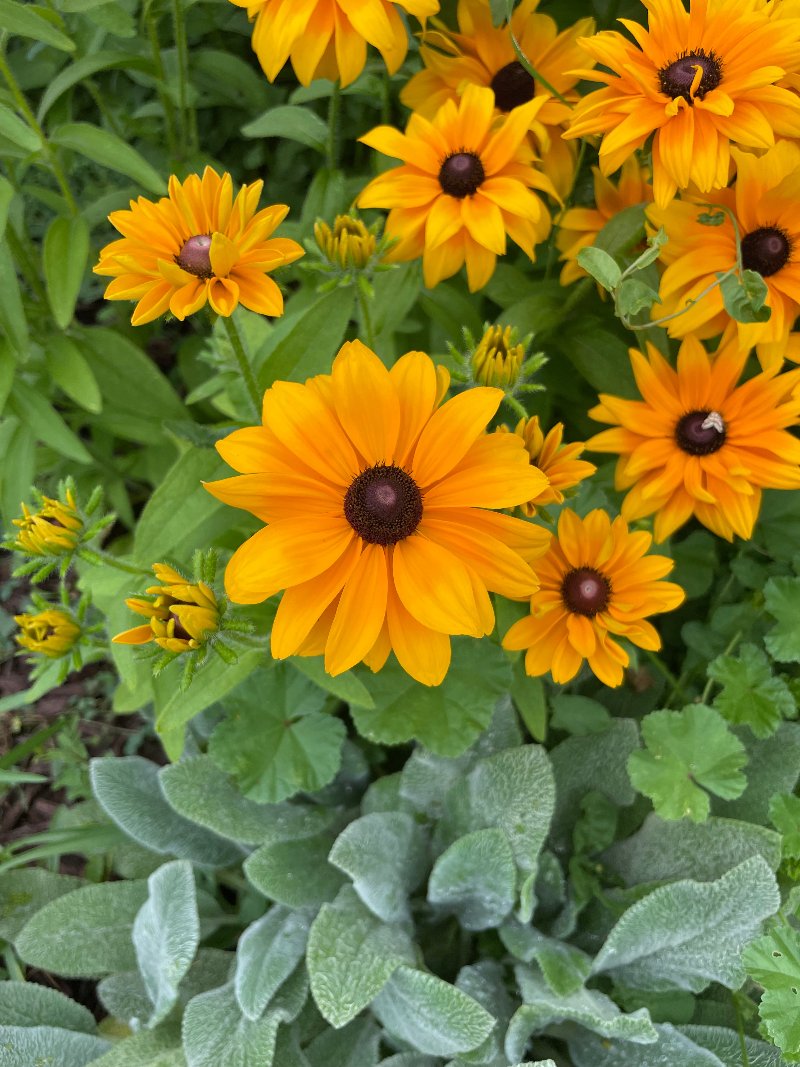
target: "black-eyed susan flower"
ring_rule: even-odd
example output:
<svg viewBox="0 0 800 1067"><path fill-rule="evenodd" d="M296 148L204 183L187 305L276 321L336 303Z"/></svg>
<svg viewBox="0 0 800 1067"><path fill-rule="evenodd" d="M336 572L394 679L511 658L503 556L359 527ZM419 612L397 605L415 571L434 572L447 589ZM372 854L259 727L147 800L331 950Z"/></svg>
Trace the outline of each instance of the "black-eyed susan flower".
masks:
<svg viewBox="0 0 800 1067"><path fill-rule="evenodd" d="M536 245L548 235L551 224L550 213L533 188L556 196L550 180L536 168L527 137L528 127L546 100L540 96L495 122L494 94L488 89L469 85L457 104L449 99L430 121L414 113L404 134L389 126L378 126L360 140L389 156L403 160L403 165L390 169L372 180L358 198L359 207L390 208L385 235L398 241L386 257L393 262L422 258L425 283L429 288L455 273L466 263L469 290L476 291L486 284L494 270L497 256L505 254L507 234L534 260Z"/></svg>
<svg viewBox="0 0 800 1067"><path fill-rule="evenodd" d="M11 521L18 529L8 547L22 554L35 557L58 556L74 553L85 530L84 520L80 515L73 490L66 488L63 501L42 495L38 509L34 510L22 503L22 517Z"/></svg>
<svg viewBox="0 0 800 1067"><path fill-rule="evenodd" d="M573 207L562 213L557 219L556 245L564 262L560 276L561 285L567 285L580 278L585 277L586 273L577 261L577 255L581 248L593 245L599 233L611 219L616 217L628 208L653 202L653 191L650 182L650 168L640 162L634 154L623 164L620 175L616 183L604 175L599 168L593 167L595 207Z"/></svg>
<svg viewBox="0 0 800 1067"><path fill-rule="evenodd" d="M660 542L693 516L718 535L732 541L734 534L749 539L758 514L762 488L800 489L800 440L787 430L800 421L800 370L779 374L779 364L738 385L748 354L728 339L712 358L698 339L689 337L681 344L676 371L650 343L647 355L631 349L630 356L642 400L635 401L604 394L589 415L614 427L597 434L586 443L591 450L620 454L616 475L617 487L628 491L622 505L622 515L630 521L654 514L655 539Z"/></svg>
<svg viewBox="0 0 800 1067"><path fill-rule="evenodd" d="M596 466L579 458L587 446L582 442L563 443L563 423L556 423L546 434L542 431L538 416L520 420L515 429L515 434L522 438L532 466L540 470L547 477L547 483L536 496L519 505L526 516L536 515L537 507L564 503L564 490L572 488L596 472ZM504 426L497 432L508 432L508 428Z"/></svg>
<svg viewBox="0 0 800 1067"><path fill-rule="evenodd" d="M767 322L734 324L741 347L748 349L756 345L763 365L782 361L794 321L800 312L800 146L784 140L759 157L733 150L738 173L734 187L713 193L713 202L727 208L736 220L740 236L742 267L762 274L768 289L766 304L772 311ZM662 261L667 265L661 280L659 316L684 311L665 325L673 337L684 337L691 333L703 339L721 334L732 320L725 309L720 289L716 287L696 301L699 294L712 286L719 273L730 271L737 264L735 231L730 217L717 215L718 225L710 226L700 221L711 213L695 196L690 200L673 201L665 210L652 206L647 214L654 226L663 226L669 239L660 252Z"/></svg>
<svg viewBox="0 0 800 1067"><path fill-rule="evenodd" d="M676 608L684 600L684 592L677 584L661 581L671 570L674 562L666 557L646 555L653 539L647 532L630 532L624 518L610 519L607 513L597 508L581 520L571 509L563 509L559 518L557 536L553 536L547 554L536 563L541 587L530 599L531 613L511 626L502 643L508 650L526 650L525 667L528 674L538 676L550 672L554 681L563 684L574 678L585 660L598 678L607 686L618 686L629 663L629 655L615 638L620 637L643 649L657 651L661 640L647 616Z"/></svg>
<svg viewBox="0 0 800 1067"><path fill-rule="evenodd" d="M152 569L160 584L146 588L147 597L130 597L124 602L134 612L147 618L148 622L113 636L114 643L132 645L155 644L167 652L174 654L186 653L198 650L219 627L220 613L218 602L212 588L204 582L191 582L171 566L157 562Z"/></svg>
<svg viewBox="0 0 800 1067"><path fill-rule="evenodd" d="M649 12L649 30L628 19L619 20L634 38L633 43L617 31L604 31L579 43L608 73L586 70L581 75L606 85L584 97L575 108L567 137L601 134L600 166L604 174L611 174L654 133L652 147L654 199L662 207L691 183L703 193L726 186L730 175L730 144L756 149L770 148L777 136L800 136L800 98L777 82L800 67L800 19L771 20L766 5L732 0L691 0L688 13L681 0L643 0Z"/></svg>
<svg viewBox="0 0 800 1067"><path fill-rule="evenodd" d="M69 611L63 608L51 607L33 614L25 613L14 617L20 632L15 637L16 642L27 652L50 659L58 659L69 654L81 637L81 626Z"/></svg>
<svg viewBox="0 0 800 1067"><path fill-rule="evenodd" d="M457 100L466 85L472 84L492 88L498 111L506 113L540 95L546 98L542 108L531 120L531 132L537 150L542 158L542 169L552 181L560 196L565 197L573 187L576 153L571 144L562 138L563 129L570 116L570 108L579 98L575 88L579 76L569 72L574 68L588 66L589 58L577 43L578 38L594 32L594 19L586 18L560 33L552 17L537 12L539 0L524 0L515 8L509 24L494 26L489 0L459 0L457 12L459 32L454 33L436 19L434 31L424 35L420 52L426 69L413 76L401 92L401 100L411 109L430 119L446 100ZM517 40L523 53L543 80L538 83L519 61L511 37ZM558 99L549 89L555 90L563 99Z"/></svg>
<svg viewBox="0 0 800 1067"><path fill-rule="evenodd" d="M354 81L363 70L367 56L367 45L372 45L380 52L390 73L395 73L407 55L408 32L401 13L414 16L422 22L439 10L439 0L297 0L230 0L235 4L246 9L251 20L255 20L251 44L268 79L272 82L289 59L297 77L304 86L317 78L339 79L343 87Z"/></svg>
<svg viewBox="0 0 800 1067"><path fill-rule="evenodd" d="M169 195L154 203L143 197L130 203L130 210L114 211L108 219L123 236L102 249L95 273L113 278L105 292L106 300L137 300L131 322L136 326L147 323L168 312L182 320L208 304L217 314L229 317L239 304L257 313L279 317L283 312L283 295L268 273L303 256L302 246L291 240L271 236L289 210L284 204L258 210L263 180L242 187L234 199L231 176L206 167L202 176L190 175L181 183L173 174L169 182Z"/></svg>
<svg viewBox="0 0 800 1067"><path fill-rule="evenodd" d="M519 598L529 595L538 583L531 565L543 549L547 535L533 524L489 510L511 507L535 495L546 482L541 472L531 467L521 441L513 435L487 434L483 431L504 397L500 389L472 388L442 403L450 378L422 352L407 353L389 371L375 354L357 340L343 345L330 373L302 383L278 382L264 394L263 426L238 430L216 445L221 455L241 475L206 485L219 500L250 511L267 525L236 550L224 573L227 596L236 603L258 603L284 590L270 636L273 657L325 655L325 669L334 676L364 660L374 671L381 668L392 649L404 670L424 684L437 685L443 680L450 662L450 635L484 636L495 626L488 590Z"/></svg>

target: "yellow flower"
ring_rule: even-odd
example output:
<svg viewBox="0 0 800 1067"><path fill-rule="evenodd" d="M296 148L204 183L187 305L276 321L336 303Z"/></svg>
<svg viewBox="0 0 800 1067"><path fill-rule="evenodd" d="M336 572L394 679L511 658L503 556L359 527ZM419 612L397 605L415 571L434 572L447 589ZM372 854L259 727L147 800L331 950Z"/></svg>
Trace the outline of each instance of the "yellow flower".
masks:
<svg viewBox="0 0 800 1067"><path fill-rule="evenodd" d="M525 356L525 345L513 343L515 331L509 326L504 327L495 325L486 330L471 359L472 374L474 381L486 386L492 386L507 389L517 383Z"/></svg>
<svg viewBox="0 0 800 1067"><path fill-rule="evenodd" d="M468 85L458 104L451 100L442 105L431 122L417 114L412 115L405 134L385 125L374 129L360 140L384 154L404 160L404 165L390 169L372 180L358 198L359 207L390 207L385 236L399 239L386 258L391 261L409 260L422 256L425 284L429 287L456 273L466 261L469 289L474 292L486 284L495 269L496 256L506 254L506 233L534 260L536 245L547 237L551 224L550 214L532 187L556 195L549 179L534 168L532 153L526 138L529 125L546 100L540 96L495 123L494 94L488 89Z"/></svg>
<svg viewBox="0 0 800 1067"><path fill-rule="evenodd" d="M547 477L547 483L536 496L520 505L524 515L535 516L537 506L564 502L563 490L573 487L597 471L594 465L578 458L587 446L581 442L562 444L564 426L559 422L545 435L541 429L538 416L534 416L526 420L522 418L513 432L522 438L532 466L540 470ZM509 432L507 426L499 427L498 432Z"/></svg>
<svg viewBox="0 0 800 1067"><path fill-rule="evenodd" d="M348 215L337 215L332 229L326 222L319 220L315 223L314 234L317 245L330 264L343 270L352 269L364 269L377 251L377 240L375 234L369 231L361 220Z"/></svg>
<svg viewBox="0 0 800 1067"><path fill-rule="evenodd" d="M800 97L775 83L800 66L800 19L771 20L765 8L738 0L692 0L688 14L680 0L643 0L649 12L649 31L627 18L619 20L635 39L634 44L615 31L604 31L579 43L610 73L579 72L588 79L605 83L605 87L586 95L575 108L567 137L603 134L599 164L604 174L611 174L655 132L652 148L654 193L657 204L664 208L679 190L694 184L702 193L724 187L729 180L731 143L754 149L770 148L776 136L800 136Z"/></svg>
<svg viewBox="0 0 800 1067"><path fill-rule="evenodd" d="M619 453L616 478L617 488L629 490L622 504L622 516L632 521L655 513L655 540L662 541L693 516L718 535L732 541L734 534L749 539L759 511L762 488L800 489L800 441L787 430L800 421L800 369L778 375L779 364L738 385L748 354L732 341L723 342L714 358L708 355L699 340L690 336L682 342L675 371L650 343L647 356L634 349L629 353L643 401L633 401L603 394L590 415L597 420L615 425L590 439L586 447L601 452Z"/></svg>
<svg viewBox="0 0 800 1067"><path fill-rule="evenodd" d="M561 254L560 259L565 260L560 277L561 285L567 285L587 274L577 262L577 255L581 248L593 245L599 233L610 220L629 207L650 203L653 198L649 167L642 165L634 155L623 164L619 179L616 185L597 168L593 168L596 208L578 207L568 209L557 220L556 245Z"/></svg>
<svg viewBox="0 0 800 1067"><path fill-rule="evenodd" d="M43 496L40 508L33 513L23 502L22 507L22 518L11 520L19 529L11 546L16 551L32 556L64 555L73 552L79 543L84 524L78 512L75 499L71 490L67 488L64 501Z"/></svg>
<svg viewBox="0 0 800 1067"><path fill-rule="evenodd" d="M492 88L498 111L506 113L538 96L545 96L545 102L530 124L535 146L542 154L542 169L552 181L560 196L565 197L571 190L575 174L576 152L572 145L562 139L562 131L570 115L570 108L579 98L575 88L579 76L570 73L571 68L590 65L589 56L576 44L579 37L593 32L595 24L593 18L584 18L560 34L551 16L535 13L540 0L523 0L514 10L510 23L497 27L493 25L489 0L459 0L457 17L460 32L455 33L437 21L436 31L425 35L420 51L426 69L413 76L401 92L401 100L411 109L430 119L446 100L457 100L466 85L471 84ZM568 105L556 99L542 83L536 83L518 60L512 41L512 35L517 39L524 54L543 79L567 100Z"/></svg>
<svg viewBox="0 0 800 1067"><path fill-rule="evenodd" d="M284 312L281 292L267 273L304 255L302 247L290 239L269 237L289 211L283 204L256 210L263 184L262 180L243 186L234 201L230 174L219 175L207 166L201 178L193 173L182 184L173 174L169 182L169 195L154 203L143 197L131 202L130 209L111 213L108 220L124 236L104 247L94 273L114 278L105 291L105 299L138 300L131 322L135 325L146 324L168 311L181 321L208 304L218 315L230 316L239 304L262 315L279 316Z"/></svg>
<svg viewBox="0 0 800 1067"><path fill-rule="evenodd" d="M441 404L450 377L422 352L407 353L389 371L375 354L357 340L343 345L330 373L302 383L277 382L264 396L263 426L238 430L216 445L222 457L242 475L207 484L209 491L228 504L246 509L267 524L235 552L224 573L227 595L236 603L258 603L285 589L270 636L273 657L325 655L325 669L334 676L362 661L379 671L392 649L403 669L423 684L436 685L445 677L450 661L450 635L484 636L495 627L488 589L512 597L526 597L538 585L530 564L541 552L547 535L531 523L486 510L511 507L539 492L546 479L530 465L520 440L483 432L504 397L501 390L476 387Z"/></svg>
<svg viewBox="0 0 800 1067"><path fill-rule="evenodd" d="M736 219L740 235L743 267L762 274L768 289L767 305L771 308L771 317L764 323L735 323L735 328L725 308L719 288L714 288L680 316L666 324L671 337L684 337L691 333L703 339L721 334L729 324L737 332L740 345L748 349L756 345L763 365L782 361L792 327L800 308L800 146L783 140L759 158L749 153L732 151L738 168L735 187L714 192L713 201L728 208ZM663 226L669 239L661 251L661 259L667 266L660 283L659 316L678 312L714 282L718 274L736 266L736 240L732 222L726 214L721 225L708 226L697 219L711 210L696 199L672 202L666 209L650 208L647 215L653 226Z"/></svg>
<svg viewBox="0 0 800 1067"><path fill-rule="evenodd" d="M304 86L317 78L339 79L344 87L354 81L363 70L367 56L367 44L373 45L381 54L390 73L396 72L406 57L408 33L398 8L422 21L439 11L438 0L305 0L230 0L238 6L246 8L250 19L255 19L252 46L268 79L272 82L289 59L297 77Z"/></svg>
<svg viewBox="0 0 800 1067"><path fill-rule="evenodd" d="M61 658L71 650L81 636L81 628L69 612L57 608L53 608L34 614L22 614L14 617L21 632L14 637L18 644L28 651L53 659Z"/></svg>
<svg viewBox="0 0 800 1067"><path fill-rule="evenodd" d="M132 611L149 618L149 622L116 635L112 641L122 644L144 644L153 642L170 653L189 652L200 648L210 634L218 629L220 616L218 603L212 589L204 582L190 583L178 572L166 564L158 563L153 565L155 576L161 584L150 587L145 592L155 599L136 597L126 599L126 604Z"/></svg>
<svg viewBox="0 0 800 1067"><path fill-rule="evenodd" d="M625 519L618 517L611 521L608 514L598 508L581 520L570 508L560 513L557 536L553 537L547 554L536 563L541 587L531 598L531 614L515 623L504 637L503 647L510 650L526 650L525 667L528 675L541 676L549 670L555 683L563 684L575 677L585 658L594 674L607 686L620 685L630 657L614 637L622 637L641 648L654 651L660 648L660 638L646 616L676 608L684 600L684 591L675 583L659 581L673 568L673 561L664 556L646 556L653 538L646 532L629 532Z"/></svg>

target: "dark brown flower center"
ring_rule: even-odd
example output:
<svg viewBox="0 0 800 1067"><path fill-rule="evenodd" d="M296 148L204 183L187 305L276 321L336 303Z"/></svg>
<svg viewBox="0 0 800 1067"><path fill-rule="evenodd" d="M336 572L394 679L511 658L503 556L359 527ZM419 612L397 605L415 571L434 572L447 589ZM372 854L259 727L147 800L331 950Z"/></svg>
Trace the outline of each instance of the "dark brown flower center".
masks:
<svg viewBox="0 0 800 1067"><path fill-rule="evenodd" d="M668 65L660 70L658 75L661 92L674 99L682 96L688 103L692 103L691 88L695 81L698 66L702 72L699 83L694 91L694 96L703 99L707 93L719 86L722 80L722 62L713 51L707 52L699 47L696 51L685 53Z"/></svg>
<svg viewBox="0 0 800 1067"><path fill-rule="evenodd" d="M494 92L496 105L499 110L507 112L533 99L535 94L535 80L525 69L520 62L515 60L500 69L493 77L490 86Z"/></svg>
<svg viewBox="0 0 800 1067"><path fill-rule="evenodd" d="M174 622L174 627L173 636L176 638L186 640L191 640L191 634L186 630L178 616L174 612L170 612L170 617Z"/></svg>
<svg viewBox="0 0 800 1067"><path fill-rule="evenodd" d="M786 233L778 227L770 226L759 228L745 235L741 242L742 263L745 269L756 271L764 277L768 277L780 271L789 260L792 249L791 241Z"/></svg>
<svg viewBox="0 0 800 1067"><path fill-rule="evenodd" d="M393 465L380 464L363 471L350 486L345 496L344 507L345 517L356 532L368 544L393 545L411 535L419 524L423 511L422 497L419 488L407 472Z"/></svg>
<svg viewBox="0 0 800 1067"><path fill-rule="evenodd" d="M607 607L611 596L611 587L608 578L595 569L588 567L580 567L572 570L566 574L562 582L561 593L563 601L570 612L592 618Z"/></svg>
<svg viewBox="0 0 800 1067"><path fill-rule="evenodd" d="M679 447L688 454L699 456L712 454L721 448L726 438L726 429L722 417L717 411L701 410L686 414L678 422L675 428L675 440Z"/></svg>
<svg viewBox="0 0 800 1067"><path fill-rule="evenodd" d="M442 188L445 193L455 198L462 199L470 195L474 194L485 178L485 173L481 160L476 154L469 152L458 152L447 157L441 166L439 174L439 181Z"/></svg>
<svg viewBox="0 0 800 1067"><path fill-rule="evenodd" d="M210 278L213 274L210 258L210 250L212 242L211 236L207 234L201 234L190 237L184 244L175 260L182 269L200 278Z"/></svg>

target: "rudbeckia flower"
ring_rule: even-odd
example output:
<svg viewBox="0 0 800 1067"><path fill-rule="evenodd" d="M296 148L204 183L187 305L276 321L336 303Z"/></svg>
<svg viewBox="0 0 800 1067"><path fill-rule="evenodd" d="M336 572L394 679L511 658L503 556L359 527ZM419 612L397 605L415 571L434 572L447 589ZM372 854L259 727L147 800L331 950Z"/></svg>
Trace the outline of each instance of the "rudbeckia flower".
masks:
<svg viewBox="0 0 800 1067"><path fill-rule="evenodd" d="M153 564L153 571L160 584L150 587L146 591L150 598L134 597L126 599L126 604L132 611L149 619L148 623L123 632L112 638L115 643L134 645L154 643L166 651L177 654L194 651L201 647L209 636L218 629L220 617L219 606L212 589L204 582L191 583L177 571L165 563Z"/></svg>
<svg viewBox="0 0 800 1067"><path fill-rule="evenodd" d="M748 349L756 345L763 365L782 361L794 322L800 309L800 146L783 140L760 157L733 150L738 175L734 187L713 193L713 202L727 207L736 219L740 236L743 267L760 273L768 286L767 306L771 308L771 317L764 323L733 323L724 307L720 288L714 288L666 326L672 337L683 337L691 333L703 339L721 334L729 324L737 332L740 345ZM731 219L726 215L718 226L707 225L698 220L712 210L695 198L685 201L675 201L665 209L649 208L648 217L653 225L664 227L669 239L660 252L662 261L668 265L661 279L658 316L679 312L713 283L718 274L736 266L736 238Z"/></svg>
<svg viewBox="0 0 800 1067"><path fill-rule="evenodd" d="M52 659L61 658L71 651L81 635L81 627L69 612L58 608L53 608L33 614L22 614L14 617L20 631L15 638L16 642L28 652Z"/></svg>
<svg viewBox="0 0 800 1067"><path fill-rule="evenodd" d="M238 430L217 444L218 452L242 475L206 485L218 499L251 512L267 525L236 550L225 572L226 593L236 603L259 603L284 589L270 638L273 657L325 655L325 669L334 676L362 661L377 671L393 650L402 668L427 686L441 683L450 663L450 634L482 636L493 631L494 615L488 590L523 599L538 586L531 564L542 552L548 535L533 524L488 510L511 507L537 493L546 479L531 465L519 438L483 432L504 397L500 389L474 387L441 404L449 380L423 352L406 353L390 370L364 345L357 341L344 344L330 373L301 383L278 382L264 394L263 426Z"/></svg>
<svg viewBox="0 0 800 1067"><path fill-rule="evenodd" d="M181 182L173 175L169 181L169 196L154 203L141 196L130 204L130 209L113 212L108 219L123 236L103 248L94 273L114 278L105 291L106 300L138 300L131 322L135 325L146 324L168 311L181 321L208 304L218 315L230 316L238 304L263 315L278 316L283 313L283 295L267 273L304 255L302 247L292 240L270 236L289 211L283 204L257 210L263 180L242 187L234 201L230 174L219 175L207 166L202 177L191 175Z"/></svg>
<svg viewBox="0 0 800 1067"><path fill-rule="evenodd" d="M609 221L628 208L652 202L653 196L649 167L642 165L634 155L623 164L619 178L616 184L602 173L599 168L593 167L595 207L574 207L565 211L557 220L556 246L561 254L560 259L565 261L560 276L560 283L565 286L587 275L577 261L577 255L581 248L593 245L599 233Z"/></svg>
<svg viewBox="0 0 800 1067"><path fill-rule="evenodd" d="M693 515L716 534L728 540L750 537L758 514L762 488L800 489L800 440L787 430L800 421L800 369L778 375L779 364L738 385L748 354L729 339L711 358L698 339L689 337L682 342L675 371L650 343L647 356L632 348L630 358L643 401L632 401L602 393L599 405L590 411L591 418L614 425L587 441L588 449L619 454L616 476L617 488L629 490L622 504L622 516L632 521L655 513L655 539L661 542Z"/></svg>
<svg viewBox="0 0 800 1067"><path fill-rule="evenodd" d="M436 19L434 31L424 34L420 52L426 68L412 77L401 92L401 101L430 120L446 100L457 100L465 85L472 84L492 88L498 111L506 113L540 95L547 99L530 126L535 143L542 156L542 168L563 198L569 193L574 180L576 152L562 137L563 129L570 116L570 105L580 99L575 87L579 77L569 72L573 68L587 65L589 58L577 43L577 38L595 31L593 18L582 19L561 34L551 16L537 13L539 0L524 0L515 8L509 24L494 26L489 0L459 0L457 12L459 33L452 32ZM537 83L519 61L512 42L512 34L531 64L548 84L569 102L564 103L553 96L541 81Z"/></svg>
<svg viewBox="0 0 800 1067"><path fill-rule="evenodd" d="M494 94L488 89L469 85L458 103L447 101L430 121L417 114L412 115L404 134L388 126L377 127L359 140L385 154L403 160L403 165L389 170L372 180L358 198L359 207L390 208L385 235L398 240L386 259L400 262L422 256L425 283L429 288L458 271L466 263L469 288L473 292L485 285L494 271L497 255L505 255L507 234L534 260L536 245L547 237L551 224L550 213L532 188L557 196L549 179L535 168L526 132L546 99L540 96L495 122Z"/></svg>
<svg viewBox="0 0 800 1067"><path fill-rule="evenodd" d="M586 446L583 442L563 443L564 424L558 422L546 434L542 431L538 415L518 422L514 432L523 440L531 465L541 471L547 478L547 485L534 497L522 504L521 509L526 516L535 516L537 507L549 504L560 504L564 502L563 490L571 488L596 472L596 466L579 458ZM510 432L504 425L498 432Z"/></svg>
<svg viewBox="0 0 800 1067"><path fill-rule="evenodd" d="M368 44L375 46L382 56L390 73L396 72L407 55L408 33L400 11L416 17L422 22L439 10L439 0L333 0L230 0L236 5L247 9L250 19L255 21L252 39L252 46L268 79L273 82L289 58L299 81L306 86L315 78L339 79L344 87L356 79L365 66Z"/></svg>
<svg viewBox="0 0 800 1067"><path fill-rule="evenodd" d="M71 489L67 489L63 500L42 496L39 508L35 512L22 503L22 517L11 521L18 529L15 538L7 547L28 556L59 556L75 552L84 534L84 524Z"/></svg>
<svg viewBox="0 0 800 1067"><path fill-rule="evenodd" d="M606 86L585 96L575 108L567 137L603 134L599 164L604 174L612 174L653 133L653 177L655 202L664 208L678 191L693 184L703 193L726 186L729 178L731 144L762 150L774 144L776 136L800 136L800 97L775 83L800 66L800 19L771 20L767 8L738 0L691 0L689 13L680 0L642 0L649 11L649 30L628 19L619 20L635 40L635 44L616 31L604 31L579 43L608 73L586 70L578 73L590 80L604 82Z"/></svg>
<svg viewBox="0 0 800 1067"><path fill-rule="evenodd" d="M525 671L534 677L550 672L555 683L563 684L574 678L584 661L603 683L614 688L623 681L623 671L629 664L629 655L614 638L621 637L643 649L655 651L661 647L660 637L646 616L675 609L684 600L684 591L677 584L660 581L675 565L668 557L646 555L653 539L647 532L630 532L624 518L611 519L606 512L596 508L582 520L570 509L563 509L547 554L536 563L541 587L531 598L531 614L513 624L503 640L503 647L510 650L526 650Z"/></svg>

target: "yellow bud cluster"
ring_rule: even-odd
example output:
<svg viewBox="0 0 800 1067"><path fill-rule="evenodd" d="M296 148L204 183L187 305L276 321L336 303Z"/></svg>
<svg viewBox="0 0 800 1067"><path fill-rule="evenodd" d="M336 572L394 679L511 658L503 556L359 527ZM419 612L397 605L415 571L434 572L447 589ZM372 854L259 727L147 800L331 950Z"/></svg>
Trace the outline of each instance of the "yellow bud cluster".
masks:
<svg viewBox="0 0 800 1067"><path fill-rule="evenodd" d="M375 235L369 231L362 221L347 215L338 215L334 221L333 230L326 222L319 220L314 227L315 238L320 250L331 265L344 269L364 269L376 252L377 242Z"/></svg>
<svg viewBox="0 0 800 1067"><path fill-rule="evenodd" d="M15 616L15 621L19 627L20 631L15 638L18 644L28 651L54 659L60 658L68 653L77 642L81 634L81 628L69 612L57 608L53 608L34 614L24 614Z"/></svg>
<svg viewBox="0 0 800 1067"><path fill-rule="evenodd" d="M513 343L514 337L512 327L491 326L485 332L472 357L472 372L474 380L483 385L507 389L513 386L519 377L524 359L524 345Z"/></svg>
<svg viewBox="0 0 800 1067"><path fill-rule="evenodd" d="M64 502L46 497L42 497L43 503L39 510L32 512L24 503L22 506L23 514L21 518L12 520L19 529L12 546L16 551L32 556L41 556L64 555L74 551L80 539L83 527L83 521L78 512L73 494L68 489Z"/></svg>
<svg viewBox="0 0 800 1067"><path fill-rule="evenodd" d="M160 585L149 587L145 592L156 599L134 597L126 599L126 605L133 611L148 618L148 623L116 635L113 639L114 643L131 644L145 644L153 642L165 650L176 654L197 650L210 634L218 629L220 616L218 604L213 590L204 582L190 583L178 572L166 564L159 563L152 566Z"/></svg>

